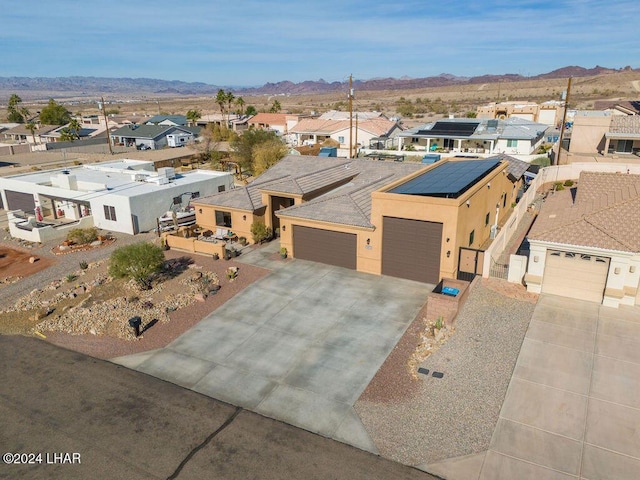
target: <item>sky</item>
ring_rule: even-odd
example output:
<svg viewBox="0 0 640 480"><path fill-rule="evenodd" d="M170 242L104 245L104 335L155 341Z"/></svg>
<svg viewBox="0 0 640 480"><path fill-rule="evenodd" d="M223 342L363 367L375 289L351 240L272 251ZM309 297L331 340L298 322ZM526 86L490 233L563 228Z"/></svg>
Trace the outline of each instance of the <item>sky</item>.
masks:
<svg viewBox="0 0 640 480"><path fill-rule="evenodd" d="M297 82L308 80L344 81L351 74L359 80L386 77L426 77L446 73L462 76L511 73L532 76L572 64L589 68L598 65L611 68L640 67L640 40L636 20L640 11L639 0L492 0L478 1L434 0L276 1L258 0L152 0L111 0L97 3L89 0L0 0L0 77L55 77L76 76L150 78L206 83L219 86L255 86L286 80Z"/></svg>

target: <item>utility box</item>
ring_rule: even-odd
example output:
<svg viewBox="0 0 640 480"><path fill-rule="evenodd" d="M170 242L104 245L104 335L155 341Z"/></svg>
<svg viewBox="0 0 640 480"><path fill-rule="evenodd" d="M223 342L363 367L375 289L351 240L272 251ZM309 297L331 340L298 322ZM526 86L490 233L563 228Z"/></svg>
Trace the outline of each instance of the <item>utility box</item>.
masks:
<svg viewBox="0 0 640 480"><path fill-rule="evenodd" d="M337 147L323 147L320 149L319 156L322 157L337 157Z"/></svg>
<svg viewBox="0 0 640 480"><path fill-rule="evenodd" d="M425 154L422 159L422 163L425 164L432 164L442 159L440 154Z"/></svg>

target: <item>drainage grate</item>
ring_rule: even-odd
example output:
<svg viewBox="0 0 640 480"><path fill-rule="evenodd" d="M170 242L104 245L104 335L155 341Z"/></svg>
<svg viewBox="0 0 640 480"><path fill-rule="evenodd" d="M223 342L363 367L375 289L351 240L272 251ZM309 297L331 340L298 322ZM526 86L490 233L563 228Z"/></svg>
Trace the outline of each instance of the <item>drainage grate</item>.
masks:
<svg viewBox="0 0 640 480"><path fill-rule="evenodd" d="M433 377L438 378L443 378L444 374L445 373L439 372L435 372L435 370L432 374Z"/></svg>

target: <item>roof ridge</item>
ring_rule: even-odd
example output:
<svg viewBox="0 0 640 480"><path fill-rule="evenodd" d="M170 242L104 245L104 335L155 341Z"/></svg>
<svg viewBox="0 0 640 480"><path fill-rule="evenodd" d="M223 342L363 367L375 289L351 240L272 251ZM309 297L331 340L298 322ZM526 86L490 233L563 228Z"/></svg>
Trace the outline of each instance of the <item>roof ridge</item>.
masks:
<svg viewBox="0 0 640 480"><path fill-rule="evenodd" d="M622 240L615 237L589 219L585 214L583 220L594 228L602 233L609 238L629 249L629 251L635 251L633 247L625 241Z"/></svg>

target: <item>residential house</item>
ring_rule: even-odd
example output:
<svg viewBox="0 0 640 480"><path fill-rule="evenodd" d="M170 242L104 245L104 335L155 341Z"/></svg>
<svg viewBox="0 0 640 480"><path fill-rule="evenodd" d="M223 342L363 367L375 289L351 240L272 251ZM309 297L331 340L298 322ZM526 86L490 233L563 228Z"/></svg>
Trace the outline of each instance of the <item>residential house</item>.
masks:
<svg viewBox="0 0 640 480"><path fill-rule="evenodd" d="M511 155L532 155L545 139L546 125L519 118L513 117L504 120L498 119L482 119L456 118L442 119L398 133L398 150L410 145L412 149L428 151L439 151L459 153L475 153L490 154L505 153Z"/></svg>
<svg viewBox="0 0 640 480"><path fill-rule="evenodd" d="M611 113L613 115L640 115L640 101L636 100L630 101L620 101L602 100L594 102L593 109L597 111L603 111Z"/></svg>
<svg viewBox="0 0 640 480"><path fill-rule="evenodd" d="M6 140L16 143L28 143L33 144L35 139L35 143L40 143L43 141L38 139L42 135L46 135L60 128L58 125L47 125L37 124L33 134L26 126L26 124L18 124L17 126L7 129L2 133Z"/></svg>
<svg viewBox="0 0 640 480"><path fill-rule="evenodd" d="M145 124L150 125L178 126L187 126L187 119L185 115L156 115L145 121Z"/></svg>
<svg viewBox="0 0 640 480"><path fill-rule="evenodd" d="M216 113L212 114L203 115L203 116L195 122L195 125L201 127L206 127L210 125L226 126L234 131L242 131L247 129L250 116L236 114L224 115L220 113Z"/></svg>
<svg viewBox="0 0 640 480"><path fill-rule="evenodd" d="M110 132L111 140L114 145L130 146L134 146L139 149L158 149L169 146L168 136L177 136L181 139L180 143L185 144L193 142L200 131L200 127L173 126L163 125L152 125L148 124L140 125L130 124Z"/></svg>
<svg viewBox="0 0 640 480"><path fill-rule="evenodd" d="M640 115L631 115L615 114L609 111L580 111L575 114L569 146L569 152L579 154L603 154L628 155L640 153Z"/></svg>
<svg viewBox="0 0 640 480"><path fill-rule="evenodd" d="M154 169L153 162L133 160L119 160L112 162L91 164L78 167L23 174L0 178L0 207L12 211L18 210L38 221L40 227L47 228L47 235L53 236L60 224L81 222L83 226L95 226L106 230L134 234L156 228L156 219L173 208L185 207L191 199L233 188L233 177L230 173L196 170L182 174L176 173L173 168ZM11 235L33 241L33 225L18 217L11 227Z"/></svg>
<svg viewBox="0 0 640 480"><path fill-rule="evenodd" d="M339 150L338 155L348 156L350 147L364 146L368 147L373 139L394 135L400 128L396 122L380 117L361 120L357 117L352 120L346 119L337 119L307 118L303 119L295 126L290 131L294 138L293 145L313 145L331 139L339 144Z"/></svg>
<svg viewBox="0 0 640 480"><path fill-rule="evenodd" d="M561 125L564 111L564 102L560 101L548 101L541 104L530 102L494 102L477 108L477 118L486 119L497 119L504 120L508 118L519 118L547 125L552 127Z"/></svg>
<svg viewBox="0 0 640 480"><path fill-rule="evenodd" d="M492 226L503 220L507 214L514 185L508 174L508 162L499 159L479 160L444 160L428 166L417 164L328 157L288 156L247 186L195 200L196 222L202 227L212 229L223 227L240 236L251 238L250 229L253 222L263 222L278 232L281 244L293 257L335 265L370 273L390 275L430 283L437 283L444 277L457 277L460 249L477 249L490 237Z"/></svg>
<svg viewBox="0 0 640 480"><path fill-rule="evenodd" d="M287 139L290 131L300 120L303 116L294 114L276 113L259 113L249 119L248 122L249 128L255 128L273 131L283 138Z"/></svg>
<svg viewBox="0 0 640 480"><path fill-rule="evenodd" d="M546 293L595 302L614 307L621 305L640 305L640 174L589 172L582 171L576 186L549 195L527 237L530 245L529 265L525 279L529 292Z"/></svg>

